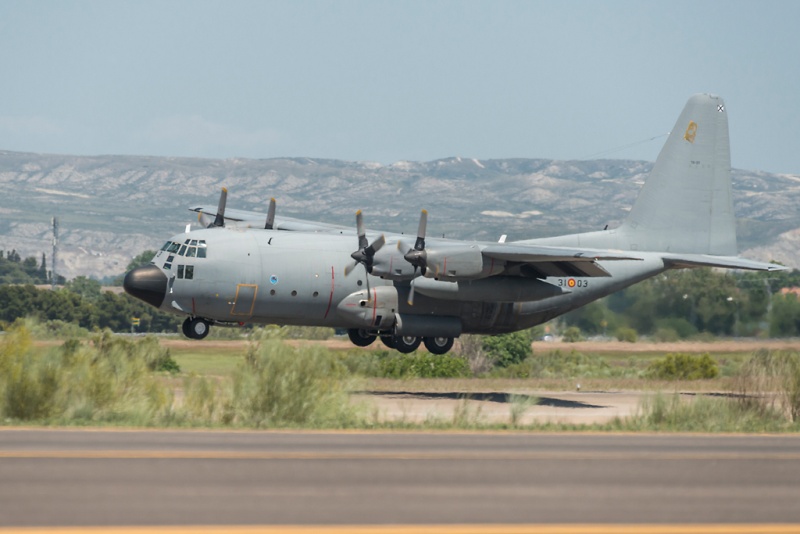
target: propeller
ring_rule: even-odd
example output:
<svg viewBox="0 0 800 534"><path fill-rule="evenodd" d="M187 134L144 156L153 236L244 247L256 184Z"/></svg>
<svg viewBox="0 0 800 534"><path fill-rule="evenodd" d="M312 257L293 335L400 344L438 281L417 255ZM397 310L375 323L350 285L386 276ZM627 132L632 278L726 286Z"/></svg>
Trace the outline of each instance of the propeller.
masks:
<svg viewBox="0 0 800 534"><path fill-rule="evenodd" d="M265 227L265 229L272 230L274 227L274 223L276 208L276 201L274 197L270 199L268 212Z"/></svg>
<svg viewBox="0 0 800 534"><path fill-rule="evenodd" d="M374 255L385 245L385 236L382 235L370 244L367 239L361 210L356 211L356 222L358 238L358 249L350 255L354 262L345 267L345 276L349 275L358 264L363 264L367 273L372 272L372 266Z"/></svg>
<svg viewBox="0 0 800 534"><path fill-rule="evenodd" d="M404 255L404 259L410 263L414 268L414 276L416 279L416 272L419 267L420 273L424 276L427 270L427 255L425 251L425 239L427 223L427 210L423 209L421 212L416 241L413 248L409 249ZM408 304L413 306L414 294L415 293L413 279L412 281L408 299ZM403 245L398 241L398 248L402 249Z"/></svg>

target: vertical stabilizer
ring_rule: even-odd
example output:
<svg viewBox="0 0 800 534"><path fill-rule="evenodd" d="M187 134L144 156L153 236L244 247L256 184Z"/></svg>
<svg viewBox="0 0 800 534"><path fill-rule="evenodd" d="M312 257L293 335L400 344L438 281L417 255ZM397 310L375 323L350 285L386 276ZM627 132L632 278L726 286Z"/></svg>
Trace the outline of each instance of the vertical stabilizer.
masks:
<svg viewBox="0 0 800 534"><path fill-rule="evenodd" d="M727 113L723 99L715 95L699 94L690 98L668 138L628 217L619 230L633 250L656 251L734 256L737 251L730 173L730 154Z"/></svg>

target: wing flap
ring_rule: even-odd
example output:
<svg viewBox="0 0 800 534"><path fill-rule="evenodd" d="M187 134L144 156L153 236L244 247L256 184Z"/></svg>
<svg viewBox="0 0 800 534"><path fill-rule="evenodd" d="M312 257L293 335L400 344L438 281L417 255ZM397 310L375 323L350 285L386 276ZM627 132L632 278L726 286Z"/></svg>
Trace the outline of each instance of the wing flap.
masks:
<svg viewBox="0 0 800 534"><path fill-rule="evenodd" d="M486 247L482 249L483 255L489 258L520 264L527 275L531 275L539 278L554 277L610 277L610 273L601 266L597 261L641 261L641 258L618 252L590 249L580 249L559 247L497 243Z"/></svg>

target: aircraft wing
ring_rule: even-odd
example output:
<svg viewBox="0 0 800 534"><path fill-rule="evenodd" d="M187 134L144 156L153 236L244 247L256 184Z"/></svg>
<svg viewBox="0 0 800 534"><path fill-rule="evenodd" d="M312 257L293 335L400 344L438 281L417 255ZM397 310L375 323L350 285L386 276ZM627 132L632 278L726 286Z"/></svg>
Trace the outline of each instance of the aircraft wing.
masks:
<svg viewBox="0 0 800 534"><path fill-rule="evenodd" d="M664 264L671 268L714 267L720 268L765 271L769 272L786 270L787 267L777 264L760 262L743 258L731 256L717 256L697 254L663 254Z"/></svg>
<svg viewBox="0 0 800 534"><path fill-rule="evenodd" d="M288 217L276 216L274 226L278 230L330 233L353 232L353 228L344 226ZM224 219L241 225L263 228L267 217L266 213L234 209L226 209L224 213ZM213 218L218 210L216 206L204 206L189 207L190 211Z"/></svg>
<svg viewBox="0 0 800 534"><path fill-rule="evenodd" d="M556 277L570 276L583 277L606 277L611 276L597 261L621 261L626 260L641 261L641 258L617 252L574 248L499 243L485 247L481 251L484 256L489 258L522 264L529 270L541 277L551 276Z"/></svg>

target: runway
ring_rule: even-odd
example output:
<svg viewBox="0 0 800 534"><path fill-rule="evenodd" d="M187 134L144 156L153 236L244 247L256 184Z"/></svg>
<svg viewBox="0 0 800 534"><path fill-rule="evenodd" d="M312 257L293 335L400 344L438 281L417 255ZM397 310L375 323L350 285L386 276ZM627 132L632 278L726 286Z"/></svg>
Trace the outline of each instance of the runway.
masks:
<svg viewBox="0 0 800 534"><path fill-rule="evenodd" d="M800 436L763 436L451 433L152 431L1 429L0 434L0 526L297 525L498 525L529 525L552 524L800 524Z"/></svg>

